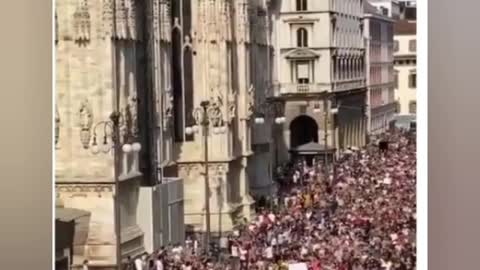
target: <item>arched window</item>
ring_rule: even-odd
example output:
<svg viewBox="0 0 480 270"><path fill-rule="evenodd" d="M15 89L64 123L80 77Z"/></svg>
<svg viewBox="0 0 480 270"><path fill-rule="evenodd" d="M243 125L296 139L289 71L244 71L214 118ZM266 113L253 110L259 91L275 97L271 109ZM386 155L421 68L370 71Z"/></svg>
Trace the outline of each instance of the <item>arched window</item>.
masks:
<svg viewBox="0 0 480 270"><path fill-rule="evenodd" d="M299 11L306 11L307 9L307 0L296 0L296 10Z"/></svg>
<svg viewBox="0 0 480 270"><path fill-rule="evenodd" d="M308 47L308 31L304 28L299 28L297 31L297 46L300 47Z"/></svg>

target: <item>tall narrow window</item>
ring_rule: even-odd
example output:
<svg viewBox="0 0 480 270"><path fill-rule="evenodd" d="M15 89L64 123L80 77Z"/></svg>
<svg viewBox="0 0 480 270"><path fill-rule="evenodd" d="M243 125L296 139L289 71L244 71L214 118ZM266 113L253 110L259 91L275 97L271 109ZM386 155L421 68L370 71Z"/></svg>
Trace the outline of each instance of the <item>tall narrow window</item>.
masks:
<svg viewBox="0 0 480 270"><path fill-rule="evenodd" d="M307 0L296 0L296 10L299 11L306 11L307 9Z"/></svg>
<svg viewBox="0 0 480 270"><path fill-rule="evenodd" d="M172 53L171 57L172 71L172 77L174 112L174 119L175 141L181 141L185 140L189 141L193 140L193 136L185 134L185 127L193 125L194 121L192 114L193 102L193 83L192 79L193 73L193 54L192 50L184 46L184 33L191 33L191 8L190 1L171 1L172 23L177 19L180 21L180 27L175 27L172 34Z"/></svg>
<svg viewBox="0 0 480 270"><path fill-rule="evenodd" d="M409 48L410 52L416 52L416 39L412 39L414 40L410 40L409 43Z"/></svg>
<svg viewBox="0 0 480 270"><path fill-rule="evenodd" d="M409 74L409 88L415 89L416 87L416 73L413 73Z"/></svg>
<svg viewBox="0 0 480 270"><path fill-rule="evenodd" d="M409 104L409 113L412 114L416 114L416 101L410 101Z"/></svg>
<svg viewBox="0 0 480 270"><path fill-rule="evenodd" d="M299 28L297 31L297 47L308 47L308 31L304 28Z"/></svg>

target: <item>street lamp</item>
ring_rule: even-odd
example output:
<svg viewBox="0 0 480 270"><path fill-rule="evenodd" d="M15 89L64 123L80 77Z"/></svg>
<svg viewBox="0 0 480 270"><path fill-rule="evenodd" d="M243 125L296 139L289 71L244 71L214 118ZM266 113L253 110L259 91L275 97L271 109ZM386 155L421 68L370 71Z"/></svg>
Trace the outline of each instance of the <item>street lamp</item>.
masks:
<svg viewBox="0 0 480 270"><path fill-rule="evenodd" d="M277 124L281 124L285 123L286 119L284 115L283 108L283 102L279 100L268 100L258 105L255 114L255 119L254 117L255 124L264 124L265 122L266 117L271 117L273 118L275 123Z"/></svg>
<svg viewBox="0 0 480 270"><path fill-rule="evenodd" d="M210 224L210 196L209 173L208 165L209 161L208 157L209 145L208 138L210 131L214 134L222 134L227 132L228 128L225 121L223 119L223 114L221 108L221 103L214 101L205 100L200 103L200 107L198 107L193 110L193 114L196 124L190 127L187 127L185 131L187 135L191 135L199 133L201 129L202 131L204 150L204 158L205 176L204 180L205 192L205 216L206 231L204 241L204 246L207 254L209 254L210 248L211 227Z"/></svg>
<svg viewBox="0 0 480 270"><path fill-rule="evenodd" d="M255 111L255 116L254 120L255 124L260 125L264 124L267 116L273 118L275 124L280 125L286 123L286 118L284 112L284 104L281 100L277 99L273 99L269 100L267 99L266 101L258 105ZM278 141L277 136L273 136L275 145L275 170L278 166Z"/></svg>
<svg viewBox="0 0 480 270"><path fill-rule="evenodd" d="M121 243L120 194L119 192L120 188L119 181L121 162L119 153L133 153L138 154L141 149L141 144L138 142L129 143L136 137L135 128L129 127L127 123L134 126L135 125L130 118L131 114L124 115L118 112L114 112L110 114L110 119L106 121L101 121L94 125L91 145L90 150L92 154L97 155L101 153L106 154L110 153L111 150L114 149L114 171L115 193L114 198L116 247L117 268L121 269L122 264ZM122 137L120 130L126 127L127 131ZM138 166L138 158L134 159L136 169ZM101 138L101 144L99 144L97 137ZM98 131L103 132L99 137ZM126 168L126 159L123 166Z"/></svg>

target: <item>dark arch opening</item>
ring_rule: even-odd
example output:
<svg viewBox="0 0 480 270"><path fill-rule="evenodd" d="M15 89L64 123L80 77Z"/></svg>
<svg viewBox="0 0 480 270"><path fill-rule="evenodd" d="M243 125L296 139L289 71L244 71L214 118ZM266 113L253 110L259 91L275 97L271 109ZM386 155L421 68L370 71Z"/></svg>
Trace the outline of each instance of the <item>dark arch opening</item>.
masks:
<svg viewBox="0 0 480 270"><path fill-rule="evenodd" d="M297 117L291 122L290 127L290 148L292 149L298 146L311 142L318 142L318 126L315 120L307 115L302 115Z"/></svg>

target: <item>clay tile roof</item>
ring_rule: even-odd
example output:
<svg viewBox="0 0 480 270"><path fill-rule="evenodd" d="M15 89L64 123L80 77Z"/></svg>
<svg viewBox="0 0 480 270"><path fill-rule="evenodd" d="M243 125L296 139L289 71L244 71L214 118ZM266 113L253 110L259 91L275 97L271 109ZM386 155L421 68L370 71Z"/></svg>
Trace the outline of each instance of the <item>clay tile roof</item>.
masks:
<svg viewBox="0 0 480 270"><path fill-rule="evenodd" d="M416 35L416 22L413 22L405 20L398 20L394 25L394 34L397 35Z"/></svg>

